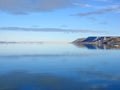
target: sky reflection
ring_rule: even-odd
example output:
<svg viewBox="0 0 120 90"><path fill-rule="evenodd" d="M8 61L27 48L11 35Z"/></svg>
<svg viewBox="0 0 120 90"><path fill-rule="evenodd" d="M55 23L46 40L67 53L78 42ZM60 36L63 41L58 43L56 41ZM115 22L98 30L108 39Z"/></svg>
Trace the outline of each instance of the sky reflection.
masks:
<svg viewBox="0 0 120 90"><path fill-rule="evenodd" d="M116 50L116 49L112 50L96 49L95 50L86 48L87 47L79 47L79 48L72 44L0 44L0 74L0 89L9 90L61 90L81 90L79 89L86 90L98 90L102 89L102 90L106 89L111 90L115 90L113 89L119 90L120 88L120 69L119 71L120 65L119 66L120 61L120 57L119 56L120 50Z"/></svg>

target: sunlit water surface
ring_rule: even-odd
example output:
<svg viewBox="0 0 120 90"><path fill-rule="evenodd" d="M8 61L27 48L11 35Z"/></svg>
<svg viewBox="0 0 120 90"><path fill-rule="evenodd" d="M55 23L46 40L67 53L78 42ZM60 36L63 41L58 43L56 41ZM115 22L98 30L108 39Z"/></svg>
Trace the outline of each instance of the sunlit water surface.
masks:
<svg viewBox="0 0 120 90"><path fill-rule="evenodd" d="M54 44L50 43L52 44L0 44L0 90L120 90L120 50L118 49L92 49L84 47L78 47L72 44L63 43L59 44Z"/></svg>

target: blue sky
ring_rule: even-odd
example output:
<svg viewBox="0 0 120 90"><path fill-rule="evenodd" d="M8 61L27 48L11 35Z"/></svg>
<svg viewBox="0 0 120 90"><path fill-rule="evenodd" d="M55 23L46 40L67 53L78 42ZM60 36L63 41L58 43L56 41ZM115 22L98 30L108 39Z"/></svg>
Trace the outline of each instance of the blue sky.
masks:
<svg viewBox="0 0 120 90"><path fill-rule="evenodd" d="M71 41L81 37L94 36L101 36L105 35L112 36L119 36L120 34L120 1L118 0L0 0L0 41L49 41L47 40L55 41L59 40L60 41Z"/></svg>

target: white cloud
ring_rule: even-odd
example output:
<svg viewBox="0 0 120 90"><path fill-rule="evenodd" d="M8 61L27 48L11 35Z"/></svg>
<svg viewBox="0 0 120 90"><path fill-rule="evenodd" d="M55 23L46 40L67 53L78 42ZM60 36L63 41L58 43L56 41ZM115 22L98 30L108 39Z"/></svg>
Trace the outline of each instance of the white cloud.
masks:
<svg viewBox="0 0 120 90"><path fill-rule="evenodd" d="M107 33L105 31L91 30L84 30L76 29L78 30L74 29L68 29L54 28L31 28L17 27L0 27L0 30L4 30L13 31L27 31L40 32L74 32L87 33Z"/></svg>
<svg viewBox="0 0 120 90"><path fill-rule="evenodd" d="M31 12L41 12L52 11L58 9L72 7L74 2L79 1L77 0L0 0L0 10L2 11L9 12L15 14L25 14Z"/></svg>
<svg viewBox="0 0 120 90"><path fill-rule="evenodd" d="M80 13L72 15L73 16L84 16L97 15L104 14L110 12L116 12L120 11L120 5L113 5L106 7L102 7L104 8L96 11L92 11L84 13Z"/></svg>

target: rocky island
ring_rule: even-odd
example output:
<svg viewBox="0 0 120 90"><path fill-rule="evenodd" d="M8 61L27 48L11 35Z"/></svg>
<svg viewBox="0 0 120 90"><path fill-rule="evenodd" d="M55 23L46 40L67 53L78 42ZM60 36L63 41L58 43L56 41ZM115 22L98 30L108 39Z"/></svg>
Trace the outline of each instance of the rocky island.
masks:
<svg viewBox="0 0 120 90"><path fill-rule="evenodd" d="M84 38L80 38L72 42L74 44L78 46L84 46L88 47L89 45L89 47L93 47L93 46L98 48L105 49L109 49L120 48L120 37L114 37L112 36L108 37L104 36L102 37L92 37Z"/></svg>

